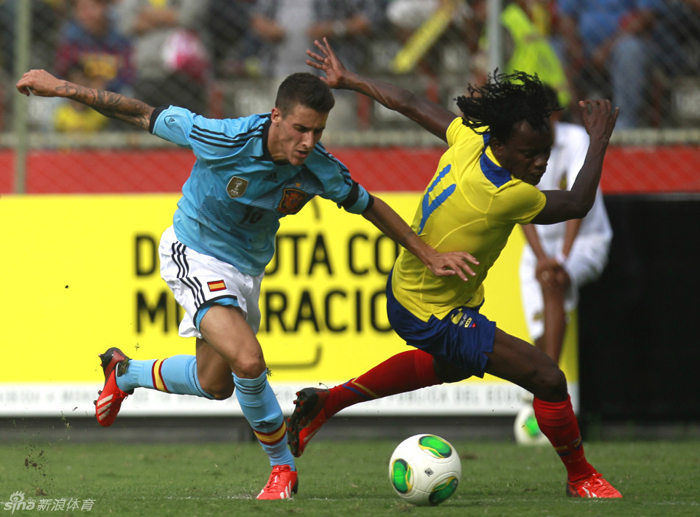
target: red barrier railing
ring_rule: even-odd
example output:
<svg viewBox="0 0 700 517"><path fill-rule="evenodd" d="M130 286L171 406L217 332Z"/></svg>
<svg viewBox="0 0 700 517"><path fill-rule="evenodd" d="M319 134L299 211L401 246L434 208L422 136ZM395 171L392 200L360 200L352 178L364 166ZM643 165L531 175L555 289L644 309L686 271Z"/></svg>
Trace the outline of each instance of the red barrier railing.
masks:
<svg viewBox="0 0 700 517"><path fill-rule="evenodd" d="M85 193L125 193L178 192L189 174L194 158L190 151L177 149L157 149L141 151L111 150L33 151L28 156L26 192L32 194ZM700 192L700 148L689 146L665 146L661 147L611 147L606 156L602 187L605 194L631 194L689 192ZM345 148L329 149L334 155L349 167L354 179L371 191L422 191L433 174L443 149L439 148L422 148L416 149L391 147L387 148ZM14 189L14 152L4 149L0 154L0 194L12 193Z"/></svg>

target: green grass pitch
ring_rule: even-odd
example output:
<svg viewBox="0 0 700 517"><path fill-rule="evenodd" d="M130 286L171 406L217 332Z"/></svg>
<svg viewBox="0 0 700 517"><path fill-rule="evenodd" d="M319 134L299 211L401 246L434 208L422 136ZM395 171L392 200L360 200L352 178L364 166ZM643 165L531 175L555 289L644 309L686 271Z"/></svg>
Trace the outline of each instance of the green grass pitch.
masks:
<svg viewBox="0 0 700 517"><path fill-rule="evenodd" d="M158 516L286 515L355 517L396 515L485 516L643 516L700 515L700 442L595 442L586 444L587 458L625 495L623 500L574 500L565 496L565 470L550 447L523 447L507 442L453 442L462 459L463 474L459 489L452 498L438 508L419 508L403 503L393 492L388 480L388 461L396 443L388 441L316 441L298 461L301 489L293 500L265 502L254 500L271 471L259 446L254 443L159 444L155 445L113 443L72 444L68 440L57 443L21 442L0 444L0 501L7 502L15 492L23 493L26 501L39 499L93 501L91 509L15 511L14 515L113 515ZM0 502L0 516L11 514Z"/></svg>

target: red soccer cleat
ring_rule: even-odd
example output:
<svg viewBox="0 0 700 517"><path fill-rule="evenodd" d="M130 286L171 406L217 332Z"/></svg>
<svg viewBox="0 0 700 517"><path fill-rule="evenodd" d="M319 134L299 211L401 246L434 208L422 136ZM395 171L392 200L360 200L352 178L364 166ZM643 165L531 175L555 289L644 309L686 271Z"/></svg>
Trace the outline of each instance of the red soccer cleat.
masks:
<svg viewBox="0 0 700 517"><path fill-rule="evenodd" d="M96 408L96 417L100 425L106 427L111 426L115 421L123 400L130 394L121 390L116 383L116 378L118 371L124 372L128 366L129 358L122 353L120 349L114 347L109 349L104 353L99 355L102 362L102 366L105 377L105 383L103 389L98 392L98 399L94 401Z"/></svg>
<svg viewBox="0 0 700 517"><path fill-rule="evenodd" d="M273 467L269 480L266 485L257 497L258 500L272 500L287 499L291 498L293 494L297 493L298 487L298 476L297 472L292 470L290 465L277 465Z"/></svg>
<svg viewBox="0 0 700 517"><path fill-rule="evenodd" d="M295 408L291 416L288 420L288 435L287 433L288 444L292 453L296 457L300 457L303 453L307 444L327 421L323 408L329 393L328 389L305 388L297 393L297 398L294 402Z"/></svg>
<svg viewBox="0 0 700 517"><path fill-rule="evenodd" d="M590 476L574 482L568 480L566 489L568 497L595 498L622 498L620 492L613 487L609 482L604 479L600 473L595 472Z"/></svg>

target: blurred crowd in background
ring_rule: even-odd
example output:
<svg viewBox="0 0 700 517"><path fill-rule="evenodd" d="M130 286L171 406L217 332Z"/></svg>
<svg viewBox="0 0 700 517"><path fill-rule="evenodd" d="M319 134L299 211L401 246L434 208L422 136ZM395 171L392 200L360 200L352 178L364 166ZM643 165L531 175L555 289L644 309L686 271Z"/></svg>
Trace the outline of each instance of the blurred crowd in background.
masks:
<svg viewBox="0 0 700 517"><path fill-rule="evenodd" d="M453 98L466 92L467 84L483 82L490 71L488 55L488 0L31 0L31 68L45 68L57 76L84 85L124 93L152 105L177 104L207 116L230 117L270 110L269 95L287 74L312 70L304 64L306 48L312 48L314 38L328 37L347 68L407 86L455 109ZM617 129L700 126L700 0L501 0L502 71L522 70L536 73L556 90L563 107L572 107L580 98L607 97L622 109ZM52 99L29 117L34 130L66 132L127 129L82 106L62 99ZM15 80L14 67L18 5L21 0L0 0L0 130L9 131ZM388 111L371 113L363 102L353 98L338 105L343 126L361 128L399 124ZM568 112L575 122L576 109Z"/></svg>

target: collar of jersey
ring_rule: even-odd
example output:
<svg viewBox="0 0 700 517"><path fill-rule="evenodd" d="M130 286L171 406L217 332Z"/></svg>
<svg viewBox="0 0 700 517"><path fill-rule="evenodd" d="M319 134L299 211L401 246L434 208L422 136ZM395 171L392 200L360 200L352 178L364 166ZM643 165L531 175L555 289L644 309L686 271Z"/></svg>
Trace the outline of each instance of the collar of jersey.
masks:
<svg viewBox="0 0 700 517"><path fill-rule="evenodd" d="M273 162L272 156L269 150L268 145L269 130L271 125L271 118L268 118L264 123L263 127L262 136L262 151L263 149L262 156L258 159Z"/></svg>
<svg viewBox="0 0 700 517"><path fill-rule="evenodd" d="M483 134L484 148L480 161L481 170L487 179L495 186L499 188L511 179L511 175L509 171L500 166L489 145L490 141L490 133Z"/></svg>

